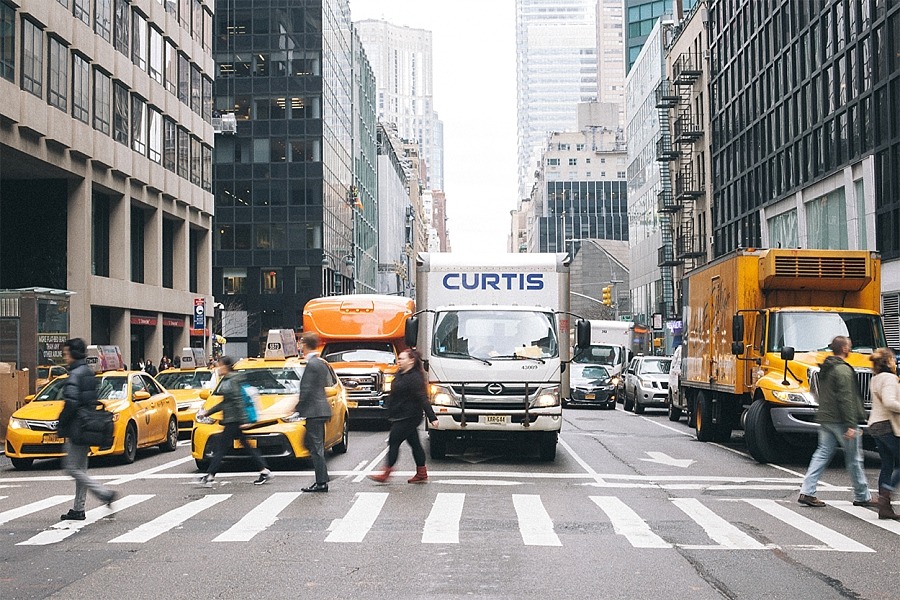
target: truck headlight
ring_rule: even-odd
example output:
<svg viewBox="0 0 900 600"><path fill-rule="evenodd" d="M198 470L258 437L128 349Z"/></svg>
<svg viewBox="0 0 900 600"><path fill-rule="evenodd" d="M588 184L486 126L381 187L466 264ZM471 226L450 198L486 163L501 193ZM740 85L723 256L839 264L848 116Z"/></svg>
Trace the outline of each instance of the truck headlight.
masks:
<svg viewBox="0 0 900 600"><path fill-rule="evenodd" d="M384 379L384 384L383 391L386 393L391 391L392 387L392 383L396 375L390 374L385 374Z"/></svg>
<svg viewBox="0 0 900 600"><path fill-rule="evenodd" d="M559 387L551 387L553 388L548 388L540 392L536 399L532 402L531 406L534 408L550 407L559 405Z"/></svg>
<svg viewBox="0 0 900 600"><path fill-rule="evenodd" d="M808 392L773 391L772 394L775 398L783 402L786 402L800 404L806 404L816 406L818 403L812 394Z"/></svg>
<svg viewBox="0 0 900 600"><path fill-rule="evenodd" d="M439 406L460 406L452 391L448 386L434 385L429 386L429 392L431 404Z"/></svg>
<svg viewBox="0 0 900 600"><path fill-rule="evenodd" d="M29 425L23 420L17 418L11 417L9 421L8 428L11 429L30 429Z"/></svg>

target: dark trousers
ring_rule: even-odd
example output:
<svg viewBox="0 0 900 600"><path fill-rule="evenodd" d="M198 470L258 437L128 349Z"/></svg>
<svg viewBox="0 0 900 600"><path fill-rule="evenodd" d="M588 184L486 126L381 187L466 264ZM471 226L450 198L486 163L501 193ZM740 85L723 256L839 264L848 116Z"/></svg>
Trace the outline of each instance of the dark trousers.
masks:
<svg viewBox="0 0 900 600"><path fill-rule="evenodd" d="M895 490L900 482L900 438L891 434L880 436L875 436L877 449L881 459L881 468L878 481L879 488L886 488L890 490Z"/></svg>
<svg viewBox="0 0 900 600"><path fill-rule="evenodd" d="M309 452L314 467L317 484L328 484L329 478L325 457L325 424L328 418L307 418L304 439L304 444Z"/></svg>
<svg viewBox="0 0 900 600"><path fill-rule="evenodd" d="M411 447L414 459L417 467L425 467L426 456L419 437L418 428L421 418L411 418L392 422L389 437L389 446L387 458L387 465L393 468L398 458L399 448L403 441L406 441Z"/></svg>
<svg viewBox="0 0 900 600"><path fill-rule="evenodd" d="M224 430L218 437L218 447L214 453L207 474L214 475L217 473L222 461L236 439L240 439L242 446L249 452L257 467L261 470L267 469L267 466L259 451L256 447L252 446L250 442L241 428L239 423L228 423L224 425Z"/></svg>

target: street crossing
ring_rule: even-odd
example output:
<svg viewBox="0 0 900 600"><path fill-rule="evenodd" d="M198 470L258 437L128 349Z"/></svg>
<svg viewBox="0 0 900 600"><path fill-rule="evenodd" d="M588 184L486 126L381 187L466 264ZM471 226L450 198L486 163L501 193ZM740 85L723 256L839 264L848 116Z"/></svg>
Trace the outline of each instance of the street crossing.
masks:
<svg viewBox="0 0 900 600"><path fill-rule="evenodd" d="M513 494L489 507L475 503L467 516L467 493L439 493L429 498L418 515L403 509L403 519L423 518L419 527L422 544L461 544L460 533L469 531L482 519L514 514L515 526L524 546L563 547L567 542L556 523L570 521L573 510L592 526L592 535L609 539L608 528L635 549L661 549L762 551L780 548L858 553L876 552L873 540L879 530L900 536L900 523L878 520L875 511L840 501L829 502L835 508L812 510L791 506L790 502L768 499L702 499L686 497L659 498L685 516L687 524L698 529L690 536L705 535L710 544L684 543L665 526L672 522L672 516L648 518L640 512L649 511L645 500L637 510L618 496L589 495L575 510L571 499L563 500L557 495L545 498L537 494ZM191 528L192 520L215 508L215 518L236 521L210 540L219 543L250 542L268 530L279 530L281 520L309 518L308 508L298 514L302 492L277 492L249 500L254 504L248 511L232 494L208 493L173 507L171 496L150 494L127 494L108 507L103 506L87 511L85 521L59 521L43 531L28 531L47 522L49 511L73 500L71 495L57 495L0 512L0 534L31 535L17 546L41 546L60 544L80 533L103 532L103 521L118 512L132 517L148 515L147 522L126 521L131 529L103 542L119 544L146 544L176 529ZM386 529L378 529L381 521L391 522L391 511L399 510L388 492L357 492L343 515L333 520L320 539L330 544L362 544ZM733 511L736 505L753 509L771 524L779 523L799 538L795 543L764 543L719 513ZM826 515L850 519L846 524L861 540L856 540L812 518ZM755 526L749 529L760 536L772 537ZM464 543L478 543L471 536ZM743 511L739 522L746 522Z"/></svg>

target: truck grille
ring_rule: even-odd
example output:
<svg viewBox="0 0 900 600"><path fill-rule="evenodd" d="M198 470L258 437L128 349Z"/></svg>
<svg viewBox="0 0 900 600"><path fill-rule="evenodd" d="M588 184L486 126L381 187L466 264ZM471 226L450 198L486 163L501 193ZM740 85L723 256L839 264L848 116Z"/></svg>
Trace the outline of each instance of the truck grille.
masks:
<svg viewBox="0 0 900 600"><path fill-rule="evenodd" d="M863 400L864 406L867 410L871 409L872 403L870 395L870 386L871 380L874 374L871 369L859 369L855 369L857 383ZM814 396L818 399L819 368L810 370L810 390Z"/></svg>
<svg viewBox="0 0 900 600"><path fill-rule="evenodd" d="M346 386L348 398L352 399L358 397L369 397L381 394L383 387L381 381L381 377L379 373L360 375L344 374L337 374L345 386L349 382L354 382L357 384L353 387Z"/></svg>
<svg viewBox="0 0 900 600"><path fill-rule="evenodd" d="M867 260L863 257L824 257L802 256L775 256L775 276L782 277L803 278L838 279L865 279L867 275Z"/></svg>

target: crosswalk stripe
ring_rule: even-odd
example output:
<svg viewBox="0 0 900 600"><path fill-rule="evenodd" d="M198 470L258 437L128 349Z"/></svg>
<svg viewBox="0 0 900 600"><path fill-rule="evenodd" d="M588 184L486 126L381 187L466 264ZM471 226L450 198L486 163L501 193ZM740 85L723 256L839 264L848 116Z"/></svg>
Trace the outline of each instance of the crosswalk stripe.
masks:
<svg viewBox="0 0 900 600"><path fill-rule="evenodd" d="M425 523L422 538L422 543L430 543L439 544L446 543L459 544L459 527L466 494L462 493L438 493L431 511Z"/></svg>
<svg viewBox="0 0 900 600"><path fill-rule="evenodd" d="M16 545L48 545L63 541L85 527L115 513L154 497L154 495L129 495L113 503L110 507L103 506L87 511L85 521L65 521L55 524L51 528L40 533L25 541L19 543Z"/></svg>
<svg viewBox="0 0 900 600"><path fill-rule="evenodd" d="M612 523L616 533L625 537L635 548L672 548L670 544L651 531L649 526L640 516L617 497L609 496L591 496L591 500L604 511Z"/></svg>
<svg viewBox="0 0 900 600"><path fill-rule="evenodd" d="M109 541L109 543L144 543L180 525L186 520L215 505L229 498L232 494L220 494L216 495L208 495L198 500L194 501L172 510L128 532Z"/></svg>
<svg viewBox="0 0 900 600"><path fill-rule="evenodd" d="M703 528L707 535L723 549L748 550L765 550L767 546L754 539L715 513L696 498L672 498L671 502L678 508Z"/></svg>
<svg viewBox="0 0 900 600"><path fill-rule="evenodd" d="M0 526L15 519L70 501L75 497L72 495L57 495L19 507L19 508L8 510L0 513Z"/></svg>
<svg viewBox="0 0 900 600"><path fill-rule="evenodd" d="M327 537L325 541L339 543L362 542L368 532L379 515L388 496L388 493L364 492L358 494L350 510L339 522L337 526Z"/></svg>
<svg viewBox="0 0 900 600"><path fill-rule="evenodd" d="M745 499L744 501L756 507L777 519L824 543L830 550L849 552L875 552L874 550L860 543L797 513L781 505L776 500L756 499Z"/></svg>
<svg viewBox="0 0 900 600"><path fill-rule="evenodd" d="M561 542L555 533L553 523L542 502L539 495L527 495L513 494L513 502L518 518L520 532L525 545L548 546L562 546Z"/></svg>
<svg viewBox="0 0 900 600"><path fill-rule="evenodd" d="M212 541L217 542L226 542L249 541L259 533L273 525L278 519L278 515L292 502L301 495L301 492L279 492L273 494L268 498L249 512L233 526Z"/></svg>
<svg viewBox="0 0 900 600"><path fill-rule="evenodd" d="M879 520L877 512L869 510L864 507L853 506L850 501L830 501L829 504L832 505L846 513L856 517L876 526L899 535L900 535L900 521L892 520Z"/></svg>

